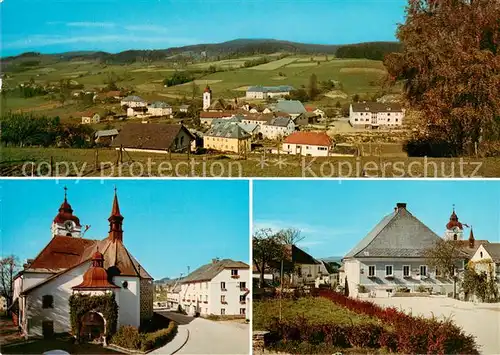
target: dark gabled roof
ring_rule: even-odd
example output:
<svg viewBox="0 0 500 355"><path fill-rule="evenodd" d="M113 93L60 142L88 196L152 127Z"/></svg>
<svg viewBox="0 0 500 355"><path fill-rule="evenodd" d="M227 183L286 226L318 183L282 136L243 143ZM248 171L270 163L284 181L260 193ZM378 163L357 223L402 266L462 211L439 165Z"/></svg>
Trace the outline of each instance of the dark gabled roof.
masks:
<svg viewBox="0 0 500 355"><path fill-rule="evenodd" d="M226 123L218 124L210 128L205 134L205 136L214 137L227 138L246 139L252 136L248 133L235 122L228 122Z"/></svg>
<svg viewBox="0 0 500 355"><path fill-rule="evenodd" d="M297 246L288 244L289 245L285 245L285 251L286 259L291 262L301 264L320 264L320 262L318 261L310 255L298 247Z"/></svg>
<svg viewBox="0 0 500 355"><path fill-rule="evenodd" d="M271 125L281 127L287 127L288 125L292 119L288 117L275 117L268 122L267 125Z"/></svg>
<svg viewBox="0 0 500 355"><path fill-rule="evenodd" d="M484 244L483 245L484 249L486 250L491 257L494 262L496 262L500 261L500 243L486 243Z"/></svg>
<svg viewBox="0 0 500 355"><path fill-rule="evenodd" d="M122 145L126 148L153 149L158 150L166 150L171 147L181 130L185 130L186 133L194 139L194 136L183 125L175 124L154 124L132 123L127 123L121 130L118 136L111 144L112 147L118 147Z"/></svg>
<svg viewBox="0 0 500 355"><path fill-rule="evenodd" d="M353 103L352 108L354 112L402 112L402 105L397 103L393 103L371 102L365 102L363 103Z"/></svg>
<svg viewBox="0 0 500 355"><path fill-rule="evenodd" d="M423 257L426 250L442 239L415 217L406 209L406 204L398 204L397 209L392 213L384 217L351 251L346 254L345 258L380 257Z"/></svg>
<svg viewBox="0 0 500 355"><path fill-rule="evenodd" d="M197 269L191 273L180 282L185 283L189 283L196 282L209 281L219 274L222 270L227 269L250 269L249 265L245 263L240 261L236 261L229 259L224 259L220 260L215 260L208 264L202 266Z"/></svg>
<svg viewBox="0 0 500 355"><path fill-rule="evenodd" d="M276 105L276 111L281 111L285 112L289 114L297 114L304 113L307 111L306 110L301 102L296 100L280 100Z"/></svg>

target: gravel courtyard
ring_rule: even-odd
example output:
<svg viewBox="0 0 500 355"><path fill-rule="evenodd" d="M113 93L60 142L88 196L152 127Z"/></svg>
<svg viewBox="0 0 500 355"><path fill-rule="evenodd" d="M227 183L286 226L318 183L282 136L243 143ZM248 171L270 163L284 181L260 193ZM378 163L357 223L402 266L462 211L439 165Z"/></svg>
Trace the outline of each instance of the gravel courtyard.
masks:
<svg viewBox="0 0 500 355"><path fill-rule="evenodd" d="M481 354L500 354L500 304L486 304L467 302L462 302L448 298L428 297L394 297L390 298L378 298L369 300L381 306L393 306L416 315L420 314L429 317L433 315L439 318L446 317L450 317L455 323L463 328L465 332L476 336L476 340L480 347Z"/></svg>

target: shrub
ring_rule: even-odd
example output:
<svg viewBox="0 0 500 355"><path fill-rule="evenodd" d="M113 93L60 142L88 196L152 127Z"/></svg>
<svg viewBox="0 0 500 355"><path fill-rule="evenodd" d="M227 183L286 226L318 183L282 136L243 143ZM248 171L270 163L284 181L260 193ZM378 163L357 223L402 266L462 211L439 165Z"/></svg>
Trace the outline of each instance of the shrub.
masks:
<svg viewBox="0 0 500 355"><path fill-rule="evenodd" d="M177 333L177 324L174 322L172 320L167 328L158 330L152 333L143 334L141 345L141 351L146 351L163 346L169 342L174 338Z"/></svg>
<svg viewBox="0 0 500 355"><path fill-rule="evenodd" d="M363 285L358 285L358 292L361 293L366 293L368 292L367 288Z"/></svg>
<svg viewBox="0 0 500 355"><path fill-rule="evenodd" d="M377 345L401 353L431 353L444 354L457 353L478 354L477 346L473 336L465 334L462 329L450 321L439 321L433 318L429 319L411 316L391 307L383 308L370 302L350 298L336 292L328 290L320 290L319 295L360 314L365 314L379 319L398 331L394 334L382 329L375 328L371 325L365 325L373 328L356 327L361 329L355 331L347 330L349 344L354 345L364 344L370 347Z"/></svg>
<svg viewBox="0 0 500 355"><path fill-rule="evenodd" d="M140 349L142 340L142 337L137 327L132 326L121 326L111 339L111 343L115 344L122 347L129 349Z"/></svg>
<svg viewBox="0 0 500 355"><path fill-rule="evenodd" d="M426 292L427 292L427 290L425 286L421 285L419 285L416 289L416 291L421 293Z"/></svg>

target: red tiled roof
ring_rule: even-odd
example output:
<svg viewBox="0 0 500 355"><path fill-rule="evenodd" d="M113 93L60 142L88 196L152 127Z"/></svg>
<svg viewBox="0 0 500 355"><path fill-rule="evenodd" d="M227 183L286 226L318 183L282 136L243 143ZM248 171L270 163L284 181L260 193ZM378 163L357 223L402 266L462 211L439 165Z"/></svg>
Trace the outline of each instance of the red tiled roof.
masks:
<svg viewBox="0 0 500 355"><path fill-rule="evenodd" d="M97 241L88 239L63 236L54 236L51 240L30 265L28 269L43 269L56 270L69 268L80 263L85 250L87 248L94 245Z"/></svg>
<svg viewBox="0 0 500 355"><path fill-rule="evenodd" d="M295 144L304 144L322 146L331 146L332 142L330 138L326 133L322 132L295 132L285 138L284 143Z"/></svg>
<svg viewBox="0 0 500 355"><path fill-rule="evenodd" d="M308 106L305 106L306 111L308 112L312 112L316 110L316 107L307 105Z"/></svg>

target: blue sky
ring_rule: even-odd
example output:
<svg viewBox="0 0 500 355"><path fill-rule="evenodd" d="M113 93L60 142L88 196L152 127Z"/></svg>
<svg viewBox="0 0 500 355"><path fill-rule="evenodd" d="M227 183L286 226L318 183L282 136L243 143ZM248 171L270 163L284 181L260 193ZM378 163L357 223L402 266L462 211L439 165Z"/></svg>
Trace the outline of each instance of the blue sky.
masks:
<svg viewBox="0 0 500 355"><path fill-rule="evenodd" d="M302 230L302 235L306 237L300 246L316 257L343 256L353 247L386 215L392 212L397 202L406 202L409 211L440 236L444 235L445 225L448 221L454 204L460 221L472 225L476 239L483 239L500 242L500 181L397 181L393 180L333 181L318 180L286 181L254 181L253 204L253 212L254 228L296 228ZM468 228L463 235L469 236Z"/></svg>
<svg viewBox="0 0 500 355"><path fill-rule="evenodd" d="M200 43L216 43L238 38L270 38L320 44L342 44L358 42L395 40L396 24L403 22L406 0L154 0L4 0L0 3L2 38L2 56L17 54L28 51L39 51L43 53L52 53L76 50L101 50L113 52L129 49L158 49Z"/></svg>
<svg viewBox="0 0 500 355"><path fill-rule="evenodd" d="M82 180L78 182L71 180L17 180L1 180L0 184L1 232L1 255L16 254L24 263L27 258L34 258L51 239L50 226L64 198L64 186L68 186L68 200L82 225L91 225L84 238L104 239L109 231L108 219L111 210L115 184L117 188L121 212L124 217L124 244L154 278L178 277L181 272L186 274L188 265L193 270L217 257L249 262L249 201L248 182L241 180L190 180L139 180Z"/></svg>

